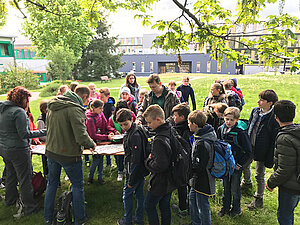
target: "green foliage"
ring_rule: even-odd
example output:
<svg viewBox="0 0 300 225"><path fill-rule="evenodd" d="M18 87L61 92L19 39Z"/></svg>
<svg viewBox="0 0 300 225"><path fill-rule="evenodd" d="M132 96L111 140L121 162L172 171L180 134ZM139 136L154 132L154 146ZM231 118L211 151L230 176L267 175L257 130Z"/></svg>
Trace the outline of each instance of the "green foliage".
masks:
<svg viewBox="0 0 300 225"><path fill-rule="evenodd" d="M8 12L6 2L5 0L0 0L0 28L4 26L6 22L7 18L7 10Z"/></svg>
<svg viewBox="0 0 300 225"><path fill-rule="evenodd" d="M46 85L42 90L40 94L40 97L44 97L55 96L58 92L58 90L61 85L65 85L69 86L72 81L69 80L65 81L58 80L54 81Z"/></svg>
<svg viewBox="0 0 300 225"><path fill-rule="evenodd" d="M118 46L116 43L116 37L109 37L109 30L110 26L106 24L108 23L103 19L98 25L96 32L96 34L92 40L87 48L83 50L82 57L77 64L74 70L73 74L76 79L85 80L100 80L101 76L105 75L110 77L113 73L114 77L118 77L118 69L123 65L121 61L121 55L115 53L115 51Z"/></svg>
<svg viewBox="0 0 300 225"><path fill-rule="evenodd" d="M47 53L47 59L51 60L48 65L47 69L49 74L53 80L59 79L64 81L68 79L71 79L72 74L71 73L75 63L76 63L77 59L74 55L72 50L67 47L56 45L51 47L51 48Z"/></svg>
<svg viewBox="0 0 300 225"><path fill-rule="evenodd" d="M38 76L31 71L25 68L18 66L10 66L3 72L5 73L0 73L0 82L1 92L4 93L17 86L22 86L26 88L31 89L37 88L38 84L39 84L39 80Z"/></svg>

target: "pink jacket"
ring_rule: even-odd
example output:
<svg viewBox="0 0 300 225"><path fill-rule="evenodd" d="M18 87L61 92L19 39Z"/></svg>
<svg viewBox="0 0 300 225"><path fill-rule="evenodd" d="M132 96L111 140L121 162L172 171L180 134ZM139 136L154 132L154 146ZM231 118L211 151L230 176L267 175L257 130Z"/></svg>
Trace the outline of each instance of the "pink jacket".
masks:
<svg viewBox="0 0 300 225"><path fill-rule="evenodd" d="M86 119L85 123L87 128L87 131L89 135L94 141L103 140L107 140L108 138L108 133L113 132L114 128L113 128L109 126L105 117L103 113L99 114L93 113L92 112L88 110L85 115L86 115Z"/></svg>
<svg viewBox="0 0 300 225"><path fill-rule="evenodd" d="M117 131L115 128L112 118L112 115L109 119L108 126L112 128L114 133ZM133 122L135 122L136 118L136 116L132 111ZM122 128L121 130L121 134L125 133L125 132Z"/></svg>

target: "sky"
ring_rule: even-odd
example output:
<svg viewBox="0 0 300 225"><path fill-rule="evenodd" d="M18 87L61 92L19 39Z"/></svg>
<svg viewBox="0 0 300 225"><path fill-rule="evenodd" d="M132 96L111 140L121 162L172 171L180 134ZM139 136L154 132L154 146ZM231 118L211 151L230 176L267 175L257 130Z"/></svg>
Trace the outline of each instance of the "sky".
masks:
<svg viewBox="0 0 300 225"><path fill-rule="evenodd" d="M130 37L141 36L145 34L157 33L157 31L153 30L149 27L143 27L140 19L134 19L134 13L123 10L119 10L117 13L111 14L108 18L108 22L112 25L111 30L111 35L115 36L126 37ZM160 2L155 4L152 8L151 13L156 20L163 19L174 19L180 12L176 5L170 0L161 0ZM2 29L0 31L1 34L14 35L21 39L24 39L21 34L21 30L22 16L20 12L16 10L10 8L9 11L8 20L6 26ZM287 12L292 15L300 18L300 0L285 0L284 12ZM279 14L278 3L269 5L263 12L262 15L264 16L272 14ZM236 0L221 0L222 5L227 9L234 11L235 4Z"/></svg>

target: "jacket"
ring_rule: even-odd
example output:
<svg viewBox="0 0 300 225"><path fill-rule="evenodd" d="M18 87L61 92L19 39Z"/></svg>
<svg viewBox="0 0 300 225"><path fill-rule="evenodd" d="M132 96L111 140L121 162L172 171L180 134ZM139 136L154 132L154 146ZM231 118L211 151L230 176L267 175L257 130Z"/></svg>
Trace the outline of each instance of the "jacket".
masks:
<svg viewBox="0 0 300 225"><path fill-rule="evenodd" d="M98 141L107 140L108 138L108 132L113 132L114 129L108 125L108 123L103 113L99 114L93 113L92 112L88 110L85 114L86 116L85 124L86 124L88 134L95 142Z"/></svg>
<svg viewBox="0 0 300 225"><path fill-rule="evenodd" d="M252 149L250 139L248 135L246 130L244 130L239 126L239 122L237 122L231 129L229 132L224 133L224 127L226 126L225 123L217 129L217 137L222 140L223 140L231 145L231 149L237 166L242 167L250 158L252 154Z"/></svg>
<svg viewBox="0 0 300 225"><path fill-rule="evenodd" d="M175 190L176 188L172 183L170 173L171 160L172 150L170 144L170 138L171 131L171 127L169 123L165 123L154 130L156 134L154 138L151 153L151 158L147 158L145 161L145 165L147 169L151 172L149 179L148 190L153 195L158 196L162 196Z"/></svg>
<svg viewBox="0 0 300 225"><path fill-rule="evenodd" d="M205 99L203 105L203 107L205 107L212 104L217 103L223 103L227 104L227 98L225 94L222 94L218 96L212 96L212 95L210 92L209 94Z"/></svg>
<svg viewBox="0 0 300 225"><path fill-rule="evenodd" d="M275 119L273 109L271 112L261 117L261 121L257 130L256 135L255 144L252 149L253 154L254 156L254 160L264 162L265 166L268 168L272 168L273 164L273 163L275 140L279 126L276 120ZM249 119L248 134L251 139L251 137L252 131L258 117L260 117L260 109L256 106L252 111Z"/></svg>
<svg viewBox="0 0 300 225"><path fill-rule="evenodd" d="M188 124L187 120L176 124L175 125L174 127L178 134L189 143L190 143L189 139L193 134L190 130L188 126Z"/></svg>
<svg viewBox="0 0 300 225"><path fill-rule="evenodd" d="M237 79L235 78L230 79L234 82L234 86L231 87L231 90L235 92L239 97L241 99L243 99L243 95L241 89L237 87Z"/></svg>
<svg viewBox="0 0 300 225"><path fill-rule="evenodd" d="M189 96L191 97L193 108L193 110L196 110L196 104L195 97L193 89L190 84L187 86L186 86L182 84L178 86L176 90L179 91L181 91L184 102L189 102Z"/></svg>
<svg viewBox="0 0 300 225"><path fill-rule="evenodd" d="M136 108L137 104L136 101L134 101L133 97L130 96L127 102L127 104L130 110L136 115L137 113Z"/></svg>
<svg viewBox="0 0 300 225"><path fill-rule="evenodd" d="M46 113L41 113L37 120L37 128L38 130L42 129L46 129ZM43 137L39 137L39 140L43 142L46 142L46 138L47 140L46 136L41 136Z"/></svg>
<svg viewBox="0 0 300 225"><path fill-rule="evenodd" d="M221 126L224 122L224 118L222 117L218 117L216 113L214 112L214 108L210 106L206 106L203 110L206 116L207 116L207 120L206 123L211 125L214 129L216 132L220 125Z"/></svg>
<svg viewBox="0 0 300 225"><path fill-rule="evenodd" d="M141 134L137 131L135 123L132 123L131 128L126 132L123 140L123 144L125 153L124 162L125 174L128 179L128 183L130 186L134 186L136 184L142 179L143 179L145 174L144 155L144 141L142 138Z"/></svg>
<svg viewBox="0 0 300 225"><path fill-rule="evenodd" d="M192 139L192 177L189 182L191 187L197 192L206 195L210 196L215 194L216 190L215 183L215 178L211 175L210 170L213 164L213 152L212 145L204 141L206 139L213 141L217 140L216 134L212 126L207 123L204 127L199 129L194 135Z"/></svg>
<svg viewBox="0 0 300 225"><path fill-rule="evenodd" d="M29 149L30 143L30 139L40 137L46 135L46 129L30 131L29 119L24 109L20 107L15 105L12 101L1 101L0 104L0 147L5 150L14 151Z"/></svg>
<svg viewBox="0 0 300 225"><path fill-rule="evenodd" d="M77 94L71 91L67 91L63 96L59 96L55 97L49 101L47 111L47 116L46 121L47 127L47 131L46 156L55 160L62 162L76 162L81 160L82 146L86 148L91 148L95 146L94 142L89 136L86 129L85 122L85 111L82 100Z"/></svg>
<svg viewBox="0 0 300 225"><path fill-rule="evenodd" d="M113 97L109 97L108 100L108 102L104 104L103 111L104 114L107 121L108 121L112 114L115 109L114 103L115 105L115 99Z"/></svg>
<svg viewBox="0 0 300 225"><path fill-rule="evenodd" d="M165 89L166 90L165 101L163 109L165 114L165 117L168 121L168 118L172 116L172 111L173 107L179 104L180 104L180 102L178 96L168 88L164 86L163 86ZM142 104L137 114L137 121L141 122L145 125L145 121L143 115L142 115L145 111L152 103L152 98L153 92L151 91L147 96L146 94Z"/></svg>
<svg viewBox="0 0 300 225"><path fill-rule="evenodd" d="M284 127L280 127L278 135L276 139L276 144L274 156L274 173L270 177L267 182L268 186L273 189L278 186L287 192L291 194L300 195L300 183L297 183L296 179L300 172L300 124L293 124Z"/></svg>
<svg viewBox="0 0 300 225"><path fill-rule="evenodd" d="M126 83L125 83L121 85L119 95L119 101L121 98L121 93L122 95L121 91L123 87L128 87L130 89L131 93L131 95L135 98L132 100L137 101L138 101L139 97L139 92L141 88L141 87L138 83L138 87L134 86L130 85L132 86L126 86Z"/></svg>

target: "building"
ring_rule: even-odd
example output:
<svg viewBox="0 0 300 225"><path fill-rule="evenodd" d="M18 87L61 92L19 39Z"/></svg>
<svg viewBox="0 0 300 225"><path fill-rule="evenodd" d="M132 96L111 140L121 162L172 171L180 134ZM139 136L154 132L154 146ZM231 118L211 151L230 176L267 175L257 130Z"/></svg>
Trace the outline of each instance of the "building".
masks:
<svg viewBox="0 0 300 225"><path fill-rule="evenodd" d="M0 34L0 73L1 73L10 65L14 65L14 54L13 45L15 40L15 36L5 35Z"/></svg>

